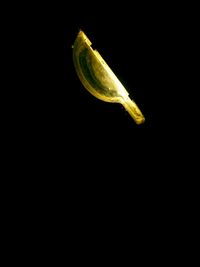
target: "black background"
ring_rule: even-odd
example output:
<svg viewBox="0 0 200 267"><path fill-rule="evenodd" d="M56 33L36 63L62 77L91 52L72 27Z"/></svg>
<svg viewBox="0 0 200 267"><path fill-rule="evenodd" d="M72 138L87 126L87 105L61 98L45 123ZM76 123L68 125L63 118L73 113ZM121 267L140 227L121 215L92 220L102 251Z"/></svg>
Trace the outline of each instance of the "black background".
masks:
<svg viewBox="0 0 200 267"><path fill-rule="evenodd" d="M7 80L12 80L15 86L8 90L9 97L6 112L11 114L11 120L8 120L8 141L6 152L9 158L7 173L10 193L13 187L15 200L10 204L16 212L13 216L13 221L24 216L22 227L29 227L28 232L38 237L37 243L41 241L41 236L51 244L53 235L63 237L63 244L68 237L69 232L72 236L70 247L77 245L76 240L82 239L80 246L84 247L88 232L95 232L91 244L102 237L106 239L104 229L108 230L113 241L118 238L118 224L123 224L119 228L124 231L120 237L138 235L137 244L142 247L144 239L149 249L154 239L159 244L168 238L171 246L174 231L178 240L183 240L183 232L178 217L187 210L192 210L188 200L195 202L194 186L190 167L188 176L185 170L189 167L185 155L188 144L192 146L191 139L191 111L185 108L189 95L189 89L185 90L183 86L187 80L187 75L183 71L187 58L185 52L187 38L185 34L187 26L185 19L187 13L182 11L180 6L152 3L105 3L101 1L91 3L69 3L59 6L53 3L45 6L23 7L24 12L20 24L16 25L14 20L12 27L17 27L16 36L11 31L11 49L19 57L8 62L16 73ZM82 29L125 87L142 111L146 119L144 125L136 125L132 119L122 106L101 101L92 96L83 86L76 75L72 59L72 46L80 28ZM188 98L183 98L186 93Z"/></svg>

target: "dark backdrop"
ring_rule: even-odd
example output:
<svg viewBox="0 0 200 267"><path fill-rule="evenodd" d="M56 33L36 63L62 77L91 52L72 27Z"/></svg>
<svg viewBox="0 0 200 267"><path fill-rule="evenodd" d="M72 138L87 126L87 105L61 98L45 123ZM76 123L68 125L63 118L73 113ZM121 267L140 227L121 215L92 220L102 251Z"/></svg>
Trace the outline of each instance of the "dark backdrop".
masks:
<svg viewBox="0 0 200 267"><path fill-rule="evenodd" d="M130 237L129 241L136 240L135 245L143 254L143 244L147 245L147 250L152 247L153 242L157 243L155 258L162 253L162 241L168 240L171 249L175 237L182 242L186 235L183 222L191 215L185 215L187 208L190 212L194 202L198 203L195 199L192 168L188 168L189 174L185 170L189 165L185 156L188 144L192 145L191 141L193 136L190 120L193 114L186 104L189 99L181 97L186 93L189 98L191 86L184 90L188 72L183 72L186 60L186 35L187 23L184 24L187 12L182 12L180 6L137 3L105 3L101 1L90 4L85 2L67 3L59 7L53 3L45 6L23 7L25 18L21 16L21 27L13 22L12 26L17 28L15 37L11 31L11 51L19 58L8 60L17 76L10 75L8 81L13 80L15 85L7 90L9 103L4 112L11 113L11 119L7 120L9 141L6 145L6 152L13 161L9 161L6 170L9 194L5 199L6 202L11 194L11 205L16 211L11 222L17 222L17 218L26 218L18 221L22 228L28 227L27 236L31 233L44 250L44 246L41 237L52 245L52 238L60 238L63 242L53 242L56 246L66 242L77 257L77 253L73 251L78 242L82 250L88 240L91 244L100 239L105 247L108 235L118 245L117 238ZM143 125L137 126L121 105L103 102L95 98L83 87L76 74L72 59L72 45L80 28L86 33L93 44L126 88L143 112L146 120ZM64 245L60 251L67 250ZM90 232L92 239L87 238ZM177 254L177 246L173 249ZM122 232L120 237L118 229Z"/></svg>

